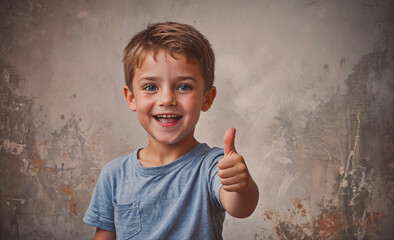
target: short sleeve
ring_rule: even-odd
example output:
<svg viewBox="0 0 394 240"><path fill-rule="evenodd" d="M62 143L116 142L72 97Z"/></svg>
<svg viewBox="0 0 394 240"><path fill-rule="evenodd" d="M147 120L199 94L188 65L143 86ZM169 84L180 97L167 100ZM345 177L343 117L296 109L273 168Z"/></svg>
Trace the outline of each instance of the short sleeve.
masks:
<svg viewBox="0 0 394 240"><path fill-rule="evenodd" d="M100 174L95 188L92 196L90 204L84 216L83 221L88 224L108 231L115 231L114 217L114 213L112 201L112 189L111 184L110 177L108 173L108 168L104 167Z"/></svg>
<svg viewBox="0 0 394 240"><path fill-rule="evenodd" d="M214 204L218 206L223 210L224 210L224 208L220 200L219 193L222 186L221 180L217 173L218 173L219 167L218 169L218 164L219 160L223 158L224 156L223 150L219 148L213 148L208 155L209 161L210 162L209 169L209 181L211 200Z"/></svg>

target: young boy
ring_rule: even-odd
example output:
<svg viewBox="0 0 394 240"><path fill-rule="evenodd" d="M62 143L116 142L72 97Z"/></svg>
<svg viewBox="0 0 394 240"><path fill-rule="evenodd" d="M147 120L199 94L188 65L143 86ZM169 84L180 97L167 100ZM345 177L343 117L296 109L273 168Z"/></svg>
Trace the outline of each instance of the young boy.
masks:
<svg viewBox="0 0 394 240"><path fill-rule="evenodd" d="M100 175L89 207L84 218L84 222L97 227L95 239L222 239L223 220L226 212L235 217L244 218L252 214L258 202L258 188L249 173L243 158L234 149L235 128L228 129L224 136L224 150L210 147L197 141L193 135L201 111L206 111L211 107L216 95L216 89L213 85L214 75L214 54L208 41L202 34L190 25L168 22L152 25L135 35L124 50L124 65L126 82L124 92L129 108L136 113L140 123L147 133L149 142L147 146L125 156L113 160L104 167Z"/></svg>

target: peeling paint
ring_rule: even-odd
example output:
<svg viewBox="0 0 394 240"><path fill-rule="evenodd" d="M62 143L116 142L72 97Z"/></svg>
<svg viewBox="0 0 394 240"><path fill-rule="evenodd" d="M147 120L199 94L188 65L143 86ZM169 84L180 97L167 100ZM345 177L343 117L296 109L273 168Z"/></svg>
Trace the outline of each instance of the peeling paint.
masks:
<svg viewBox="0 0 394 240"><path fill-rule="evenodd" d="M17 155L21 154L24 150L26 146L26 144L19 144L15 142L13 142L8 139L4 139L2 144L0 144L0 151L2 150L8 153L12 154Z"/></svg>

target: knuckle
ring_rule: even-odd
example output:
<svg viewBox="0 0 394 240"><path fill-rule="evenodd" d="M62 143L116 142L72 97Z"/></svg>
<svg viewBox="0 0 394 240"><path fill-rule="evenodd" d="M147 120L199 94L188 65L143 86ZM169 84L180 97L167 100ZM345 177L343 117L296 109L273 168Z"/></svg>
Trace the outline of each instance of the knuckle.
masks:
<svg viewBox="0 0 394 240"><path fill-rule="evenodd" d="M239 162L244 162L244 159L241 155L237 154L236 157L237 158Z"/></svg>
<svg viewBox="0 0 394 240"><path fill-rule="evenodd" d="M224 177L223 176L222 170L219 170L217 173L220 178Z"/></svg>
<svg viewBox="0 0 394 240"><path fill-rule="evenodd" d="M223 162L221 159L218 163L218 168L221 169L223 168Z"/></svg>
<svg viewBox="0 0 394 240"><path fill-rule="evenodd" d="M247 168L245 164L240 164L239 169L241 172L246 172Z"/></svg>
<svg viewBox="0 0 394 240"><path fill-rule="evenodd" d="M245 178L246 180L245 175L244 173L243 173L242 172L239 176L239 182L245 182Z"/></svg>

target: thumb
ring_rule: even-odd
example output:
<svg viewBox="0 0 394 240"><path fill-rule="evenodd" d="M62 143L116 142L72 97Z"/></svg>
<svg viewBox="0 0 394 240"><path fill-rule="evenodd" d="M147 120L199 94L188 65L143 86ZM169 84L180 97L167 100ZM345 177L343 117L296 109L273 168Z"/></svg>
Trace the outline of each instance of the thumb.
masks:
<svg viewBox="0 0 394 240"><path fill-rule="evenodd" d="M234 153L236 153L235 146L234 147L235 135L236 129L234 128L230 128L225 132L223 140L224 144L224 155L225 157L230 155Z"/></svg>

